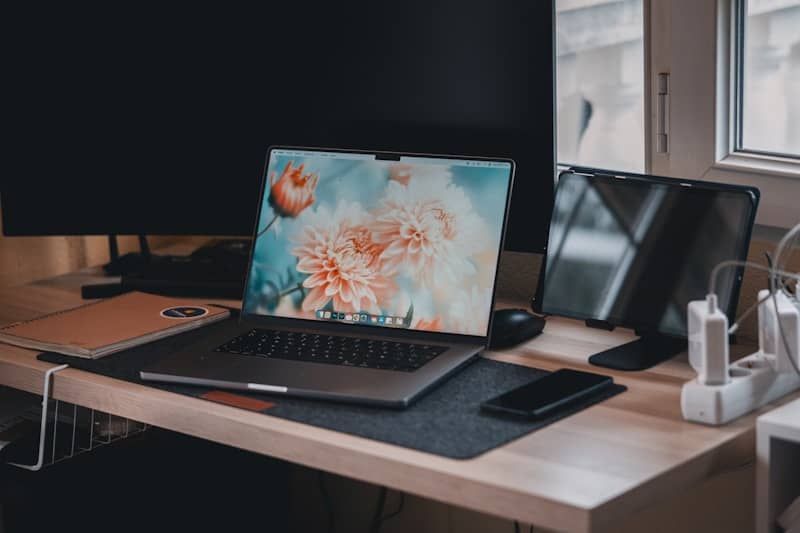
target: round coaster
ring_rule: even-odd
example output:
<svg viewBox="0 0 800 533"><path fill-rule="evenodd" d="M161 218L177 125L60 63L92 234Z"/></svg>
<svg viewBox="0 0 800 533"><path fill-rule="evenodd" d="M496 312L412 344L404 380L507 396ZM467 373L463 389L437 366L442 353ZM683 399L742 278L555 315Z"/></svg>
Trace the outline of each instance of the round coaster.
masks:
<svg viewBox="0 0 800 533"><path fill-rule="evenodd" d="M193 306L181 306L177 307L173 307L162 310L160 314L165 318L182 319L188 319L202 316L208 313L207 309L203 307Z"/></svg>

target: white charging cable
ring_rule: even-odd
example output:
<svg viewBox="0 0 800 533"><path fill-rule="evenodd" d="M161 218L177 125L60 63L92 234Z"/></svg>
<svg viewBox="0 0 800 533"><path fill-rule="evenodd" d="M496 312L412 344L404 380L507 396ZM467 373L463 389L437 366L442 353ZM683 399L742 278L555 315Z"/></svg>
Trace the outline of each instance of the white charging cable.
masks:
<svg viewBox="0 0 800 533"><path fill-rule="evenodd" d="M797 224L787 232L779 242L776 248L775 260L773 264L776 270L776 273L780 273L778 269L782 269L781 258L782 260L782 255L787 246L793 247L789 245L790 241L794 245L794 241L800 233L800 224ZM777 290L778 279L776 275L771 276L771 283L774 290Z"/></svg>
<svg viewBox="0 0 800 533"><path fill-rule="evenodd" d="M718 275L723 269L738 266L749 267L768 272L770 276L770 290L768 296L758 301L745 311L727 331L733 334L738 328L740 323L759 305L772 296L777 317L779 314L776 293L779 289L775 281L778 276L800 280L800 274L792 273L749 261L727 260L716 265L712 271L709 280L709 292L707 299L709 306L709 312L713 313L717 307L717 301L716 284ZM796 373L800 376L800 370L794 357L780 320L776 322L789 360ZM785 236L781 243L787 240Z"/></svg>
<svg viewBox="0 0 800 533"><path fill-rule="evenodd" d="M709 280L709 292L707 296L707 300L712 307L708 308L711 313L716 309L717 294L716 289L718 275L724 269L736 266L745 267L749 267L768 272L771 277L777 275L797 280L800 280L800 274L775 269L772 267L749 261L727 260L721 262L715 266L711 273ZM734 326L738 328L738 324L745 316L739 318ZM755 308L759 302L750 307ZM750 308L745 313L751 312Z"/></svg>
<svg viewBox="0 0 800 533"><path fill-rule="evenodd" d="M729 334L734 334L738 329L740 324L754 311L763 303L767 301L772 296L772 292L770 290L767 295L750 305L741 315L737 317L733 325L731 325L728 331Z"/></svg>

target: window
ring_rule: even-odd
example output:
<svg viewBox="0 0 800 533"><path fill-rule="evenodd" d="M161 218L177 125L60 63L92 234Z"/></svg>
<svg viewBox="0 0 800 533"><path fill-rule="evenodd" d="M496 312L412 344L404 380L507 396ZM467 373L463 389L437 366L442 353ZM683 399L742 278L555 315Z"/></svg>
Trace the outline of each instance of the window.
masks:
<svg viewBox="0 0 800 533"><path fill-rule="evenodd" d="M559 163L567 165L573 164L637 172L645 171L644 80L644 17L643 0L556 0L558 156Z"/></svg>
<svg viewBox="0 0 800 533"><path fill-rule="evenodd" d="M800 221L800 97L800 0L673 0L666 2L650 0L649 76L651 100L655 102L656 78L661 73L668 74L667 123L668 150L661 153L652 142L647 144L649 169L653 174L759 187L761 196L756 222L765 226L790 227ZM657 115L657 109L648 109L650 117Z"/></svg>
<svg viewBox="0 0 800 533"><path fill-rule="evenodd" d="M788 227L800 221L800 0L556 0L558 162L684 178L756 186L762 193L756 221L763 225Z"/></svg>
<svg viewBox="0 0 800 533"><path fill-rule="evenodd" d="M736 79L737 111L734 150L786 157L800 158L800 0L740 0L736 6Z"/></svg>

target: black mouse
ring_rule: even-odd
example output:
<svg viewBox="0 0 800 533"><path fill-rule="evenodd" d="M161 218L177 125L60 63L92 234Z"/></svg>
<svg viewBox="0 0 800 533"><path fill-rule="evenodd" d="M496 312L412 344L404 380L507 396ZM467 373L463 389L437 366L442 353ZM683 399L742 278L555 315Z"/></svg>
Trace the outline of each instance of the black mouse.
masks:
<svg viewBox="0 0 800 533"><path fill-rule="evenodd" d="M489 349L505 348L519 344L536 336L541 333L545 325L545 319L534 315L523 309L503 309L494 311L491 331Z"/></svg>

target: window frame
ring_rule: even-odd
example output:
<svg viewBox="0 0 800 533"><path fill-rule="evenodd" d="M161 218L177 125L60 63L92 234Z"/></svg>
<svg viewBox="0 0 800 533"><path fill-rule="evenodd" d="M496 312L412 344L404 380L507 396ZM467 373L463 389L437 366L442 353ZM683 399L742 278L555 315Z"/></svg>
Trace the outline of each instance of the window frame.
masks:
<svg viewBox="0 0 800 533"><path fill-rule="evenodd" d="M644 68L649 81L649 139L646 138L648 170L654 174L756 186L761 190L762 198L757 218L757 224L789 228L800 219L800 160L736 149L736 107L738 99L736 41L740 34L737 30L735 11L743 0L718 0L714 2L699 2L695 0L673 0L669 2L650 2L650 31L644 32L649 39L650 63ZM656 79L659 73L670 73L670 83L668 114L669 132L669 153L658 153L653 142L655 136L657 89Z"/></svg>
<svg viewBox="0 0 800 533"><path fill-rule="evenodd" d="M728 126L731 131L731 137L729 157L739 158L757 165L766 163L770 161L777 162L800 163L800 154L787 154L766 150L750 149L744 148L743 124L744 120L745 48L745 36L747 28L747 0L730 0L729 6L722 6L729 10L718 15L730 17L729 36L720 35L720 39L725 39L729 48L726 53L730 55L730 97L732 102ZM717 44L724 48L725 43Z"/></svg>
<svg viewBox="0 0 800 533"><path fill-rule="evenodd" d="M800 178L800 154L796 157L778 153L743 148L743 119L744 51L744 34L746 30L746 0L720 0L718 11L719 19L717 45L719 49L718 62L723 63L727 61L728 69L718 70L720 76L718 80L720 101L717 105L720 116L717 134L720 140L717 149L717 167L725 169L752 169L771 175ZM728 143L724 145L725 131L729 132ZM725 96L729 99L726 105Z"/></svg>

